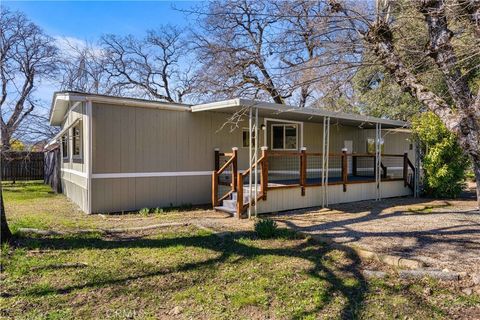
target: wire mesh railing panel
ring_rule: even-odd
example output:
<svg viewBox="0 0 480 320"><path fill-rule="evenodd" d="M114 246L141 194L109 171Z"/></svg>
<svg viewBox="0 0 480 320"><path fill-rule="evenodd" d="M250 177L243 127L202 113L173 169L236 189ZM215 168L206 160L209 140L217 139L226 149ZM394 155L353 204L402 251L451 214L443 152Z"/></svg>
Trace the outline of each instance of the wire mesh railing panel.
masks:
<svg viewBox="0 0 480 320"><path fill-rule="evenodd" d="M352 155L352 177L355 178L370 178L374 179L375 177L375 156L362 156Z"/></svg>
<svg viewBox="0 0 480 320"><path fill-rule="evenodd" d="M268 161L268 182L271 183L276 184L291 185L300 183L300 155L277 155L275 156L269 156Z"/></svg>
<svg viewBox="0 0 480 320"><path fill-rule="evenodd" d="M322 172L322 155L307 155L306 162L306 183L311 185L314 184L321 184Z"/></svg>
<svg viewBox="0 0 480 320"><path fill-rule="evenodd" d="M227 169L218 175L218 182L219 186L227 186L231 186L232 180L232 165L230 165ZM220 155L219 160L219 168L222 168L225 164L232 157L228 156ZM224 192L222 195L225 194ZM220 191L220 187L219 188Z"/></svg>
<svg viewBox="0 0 480 320"><path fill-rule="evenodd" d="M403 178L403 166L404 160L402 155L402 157L398 156L382 156L381 158L382 170L382 177L385 179L392 179Z"/></svg>
<svg viewBox="0 0 480 320"><path fill-rule="evenodd" d="M340 155L329 155L328 172L328 182L334 182L342 180L342 156Z"/></svg>

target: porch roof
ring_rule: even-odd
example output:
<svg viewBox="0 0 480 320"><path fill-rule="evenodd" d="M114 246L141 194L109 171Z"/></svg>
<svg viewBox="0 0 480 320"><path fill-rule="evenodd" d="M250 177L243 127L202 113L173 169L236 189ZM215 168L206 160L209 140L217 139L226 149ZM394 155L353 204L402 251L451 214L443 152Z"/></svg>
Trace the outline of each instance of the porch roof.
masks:
<svg viewBox="0 0 480 320"><path fill-rule="evenodd" d="M340 112L330 111L322 109L312 108L302 108L291 106L253 100L241 99L240 98L191 106L191 112L214 111L228 113L233 113L250 108L258 108L259 117L272 117L278 119L311 122L323 122L324 117L329 117L337 120L336 122L343 125L365 128L375 128L376 123L382 124L382 129L405 128L409 127L408 122L384 119L356 114L352 114Z"/></svg>

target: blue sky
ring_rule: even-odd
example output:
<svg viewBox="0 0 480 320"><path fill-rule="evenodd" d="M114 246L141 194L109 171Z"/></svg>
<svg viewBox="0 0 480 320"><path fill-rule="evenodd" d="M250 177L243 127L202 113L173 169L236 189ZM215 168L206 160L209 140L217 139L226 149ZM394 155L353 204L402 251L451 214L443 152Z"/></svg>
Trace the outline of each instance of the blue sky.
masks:
<svg viewBox="0 0 480 320"><path fill-rule="evenodd" d="M182 9L186 9L192 6L195 2L149 1L2 1L3 4L12 10L18 10L23 12L34 22L40 26L51 36L60 36L73 37L84 40L93 41L103 34L108 33L140 35L147 29L153 29L163 24L172 24L184 26L188 26L188 20L184 13L174 10L172 6Z"/></svg>
<svg viewBox="0 0 480 320"><path fill-rule="evenodd" d="M1 4L13 11L21 11L32 21L43 29L49 35L56 38L65 38L93 43L99 39L101 35L111 33L123 35L130 34L141 36L145 34L145 30L154 29L163 24L169 24L187 27L189 23L188 18L184 13L173 8L187 9L196 4L191 1L68 1L10 1L0 0ZM44 81L39 86L35 93L36 97L41 99L49 105L53 92L58 89L55 84Z"/></svg>

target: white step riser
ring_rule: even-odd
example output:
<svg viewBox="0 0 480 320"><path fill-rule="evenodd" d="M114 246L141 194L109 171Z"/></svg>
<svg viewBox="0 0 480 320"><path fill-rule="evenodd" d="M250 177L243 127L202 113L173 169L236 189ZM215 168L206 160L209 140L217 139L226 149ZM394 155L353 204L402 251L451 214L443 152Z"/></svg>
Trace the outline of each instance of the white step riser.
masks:
<svg viewBox="0 0 480 320"><path fill-rule="evenodd" d="M236 200L223 200L222 206L223 206L227 208L231 208L229 209L235 210L236 208Z"/></svg>
<svg viewBox="0 0 480 320"><path fill-rule="evenodd" d="M230 199L223 200L222 203L222 208L224 208L228 210L236 211L237 201L237 192L233 192L230 197ZM244 187L244 194L243 196L244 204L248 204L250 198L248 192L248 187ZM259 189L257 193L257 195L261 193Z"/></svg>

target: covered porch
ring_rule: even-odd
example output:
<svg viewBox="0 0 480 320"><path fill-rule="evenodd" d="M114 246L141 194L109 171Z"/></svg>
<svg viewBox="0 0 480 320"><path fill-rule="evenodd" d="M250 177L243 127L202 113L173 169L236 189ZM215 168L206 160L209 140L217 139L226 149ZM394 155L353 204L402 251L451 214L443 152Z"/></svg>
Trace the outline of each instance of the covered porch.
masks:
<svg viewBox="0 0 480 320"><path fill-rule="evenodd" d="M404 122L388 120L316 109L299 108L247 100L236 99L223 102L191 107L193 112L211 111L225 113L226 125L231 125L242 132L242 145L233 147L231 151L214 149L215 169L212 175L212 205L217 209L230 212L239 217L252 217L259 213L274 212L316 206L326 206L330 204L415 194L416 187L415 148L409 137L409 132Z"/></svg>

